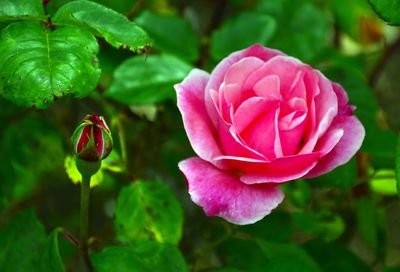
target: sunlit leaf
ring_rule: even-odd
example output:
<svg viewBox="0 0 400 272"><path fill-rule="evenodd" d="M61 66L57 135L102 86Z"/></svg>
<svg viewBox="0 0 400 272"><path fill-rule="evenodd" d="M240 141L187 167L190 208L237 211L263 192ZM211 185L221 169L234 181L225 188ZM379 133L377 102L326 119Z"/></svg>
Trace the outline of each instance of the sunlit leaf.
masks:
<svg viewBox="0 0 400 272"><path fill-rule="evenodd" d="M94 37L88 32L77 27L63 26L52 30L41 24L34 22L17 22L11 24L0 33L0 94L14 103L28 107L35 106L39 108L45 108L56 99L65 95L73 95L77 97L83 97L89 94L96 86L100 73L98 66L96 55L98 51L98 44Z"/></svg>
<svg viewBox="0 0 400 272"><path fill-rule="evenodd" d="M28 0L30 1L22 0L2 0L0 3L1 6L0 11L0 21L19 20L32 20L47 19L44 12L43 5L41 0Z"/></svg>
<svg viewBox="0 0 400 272"><path fill-rule="evenodd" d="M372 178L370 182L370 186L372 190L372 191L385 195L396 195L398 192L396 186L396 184L395 171L391 169L378 169Z"/></svg>
<svg viewBox="0 0 400 272"><path fill-rule="evenodd" d="M97 35L101 36L109 43L116 48L123 47L129 48L130 50L135 51L146 46L150 46L152 42L151 40L145 31L133 22L129 21L126 17L119 13L100 4L94 2L77 0L78 1L71 1L60 8L52 18L53 22L57 24L72 24L87 27Z"/></svg>

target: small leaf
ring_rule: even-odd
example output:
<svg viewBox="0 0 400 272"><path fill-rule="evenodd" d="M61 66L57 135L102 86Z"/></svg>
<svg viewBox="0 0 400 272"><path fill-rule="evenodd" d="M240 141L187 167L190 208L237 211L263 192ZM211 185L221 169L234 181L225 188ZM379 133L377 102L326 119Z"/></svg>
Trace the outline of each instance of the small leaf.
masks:
<svg viewBox="0 0 400 272"><path fill-rule="evenodd" d="M53 231L49 237L41 260L42 262L42 268L41 272L63 272L65 271L62 259L60 255L59 249L58 236L61 231L62 233L62 228L58 228L54 230Z"/></svg>
<svg viewBox="0 0 400 272"><path fill-rule="evenodd" d="M274 19L268 15L257 13L246 12L241 14L237 17L227 21L223 26L212 34L211 49L211 53L214 59L218 60L223 58L232 52L245 48L255 43L259 43L266 44L271 38L275 32L276 28L276 23Z"/></svg>
<svg viewBox="0 0 400 272"><path fill-rule="evenodd" d="M195 61L199 56L199 47L197 38L189 22L181 17L171 16L165 16L157 15L149 11L144 11L135 21L146 30L155 42L155 47L160 49L168 53L172 54L190 62Z"/></svg>
<svg viewBox="0 0 400 272"><path fill-rule="evenodd" d="M105 95L110 98L127 105L150 104L164 101L165 99L176 96L173 90L173 84L177 83L185 78L192 68L190 65L171 55L156 55L152 56L142 56L130 58L121 64L114 72L113 81L110 87L106 90Z"/></svg>
<svg viewBox="0 0 400 272"><path fill-rule="evenodd" d="M117 48L122 47L126 47L133 51L146 47L151 45L152 41L151 40L145 31L133 22L129 21L126 17L119 13L100 4L88 1L77 0L69 2L60 8L52 18L53 22L56 24L69 24L83 26L87 27L97 35L104 38L108 43Z"/></svg>
<svg viewBox="0 0 400 272"><path fill-rule="evenodd" d="M42 20L47 19L44 12L43 5L41 0L28 0L30 1L22 0L2 0L0 6L1 4L0 13L0 22L4 21L15 20Z"/></svg>
<svg viewBox="0 0 400 272"><path fill-rule="evenodd" d="M177 271L182 272L189 271L183 257L179 251L175 246L168 244L161 244L149 241L141 241L130 247L110 247L106 248L101 252L92 256L91 258L97 272L107 272L111 271L126 272L160 271L167 272L173 272Z"/></svg>
<svg viewBox="0 0 400 272"><path fill-rule="evenodd" d="M392 25L400 25L400 0L369 0L370 3L375 12L385 21Z"/></svg>
<svg viewBox="0 0 400 272"><path fill-rule="evenodd" d="M34 22L17 22L11 24L0 33L0 94L14 103L28 107L33 106L44 108L59 97L72 94L77 97L83 97L89 94L96 86L100 73L97 61L98 45L96 39L88 32L77 27L61 26L52 31L44 25Z"/></svg>
<svg viewBox="0 0 400 272"><path fill-rule="evenodd" d="M137 181L131 185L122 189L117 200L115 211L115 226L118 239L124 242L153 239L159 242L166 242L174 244L178 243L182 235L183 217L183 212L179 203L173 194L167 186L161 182L155 181Z"/></svg>

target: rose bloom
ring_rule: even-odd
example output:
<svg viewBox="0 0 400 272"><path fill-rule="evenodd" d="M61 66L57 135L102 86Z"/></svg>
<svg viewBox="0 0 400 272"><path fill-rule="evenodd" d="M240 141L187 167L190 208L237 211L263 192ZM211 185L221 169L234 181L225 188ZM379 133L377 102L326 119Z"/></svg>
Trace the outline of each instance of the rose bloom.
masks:
<svg viewBox="0 0 400 272"><path fill-rule="evenodd" d="M331 82L321 72L281 52L258 45L254 45L246 49L233 53L219 63L211 74L197 69L192 70L182 83L176 85L178 105L189 140L198 157L189 158L179 163L179 168L187 179L191 199L203 208L207 216L219 216L234 224L248 224L256 222L267 215L282 202L284 195L277 185L300 178L312 178L328 172L338 166L347 163L361 146L365 133L363 126L357 118L352 114L355 107L348 104L348 98L345 91L339 84Z"/></svg>

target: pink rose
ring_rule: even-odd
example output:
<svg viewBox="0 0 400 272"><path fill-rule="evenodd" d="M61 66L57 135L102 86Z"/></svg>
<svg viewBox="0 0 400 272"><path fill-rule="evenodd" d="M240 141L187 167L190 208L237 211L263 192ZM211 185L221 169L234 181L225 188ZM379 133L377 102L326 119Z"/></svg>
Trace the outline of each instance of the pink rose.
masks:
<svg viewBox="0 0 400 272"><path fill-rule="evenodd" d="M320 72L294 58L287 56L281 52L258 45L254 45L246 49L233 53L218 64L211 74L195 68L180 84L175 85L179 109L182 115L185 129L191 144L198 157L189 158L179 163L179 167L187 180L190 194L193 201L202 207L208 216L219 216L235 224L248 224L256 222L267 215L282 202L284 195L277 185L300 178L312 178L328 172L338 166L348 162L361 146L365 133L363 126L353 114L354 107L349 105L347 94L339 84L331 82Z"/></svg>

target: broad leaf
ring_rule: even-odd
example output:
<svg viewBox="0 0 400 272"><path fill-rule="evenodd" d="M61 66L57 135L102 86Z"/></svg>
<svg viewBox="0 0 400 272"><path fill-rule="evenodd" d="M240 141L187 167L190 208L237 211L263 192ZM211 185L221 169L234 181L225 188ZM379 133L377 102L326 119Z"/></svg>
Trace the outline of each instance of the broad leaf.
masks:
<svg viewBox="0 0 400 272"><path fill-rule="evenodd" d="M1 183L0 190L0 209L28 197L42 185L42 182L55 182L42 176L47 174L62 171L62 162L61 158L65 157L63 146L64 141L59 132L54 126L50 125L45 115L43 119L36 116L29 116L25 118L18 118L13 121L8 123L4 122L0 130L0 160L2 163L0 170ZM5 107L5 104L13 105L10 103L5 103L1 105L1 110L8 110L15 116L20 116L21 111L12 111L12 107ZM0 123L6 119L1 118Z"/></svg>
<svg viewBox="0 0 400 272"><path fill-rule="evenodd" d="M199 56L199 47L197 38L189 22L183 18L172 16L163 16L157 15L149 11L144 11L135 21L146 30L155 42L155 47L179 57L190 62L196 60Z"/></svg>
<svg viewBox="0 0 400 272"><path fill-rule="evenodd" d="M41 254L45 248L46 240L46 235L44 227L36 218L33 211L25 211L17 215L6 228L0 231L0 271L5 272L16 272L37 271L38 267L41 267Z"/></svg>
<svg viewBox="0 0 400 272"><path fill-rule="evenodd" d="M222 27L213 33L211 43L211 53L214 59L218 60L223 58L232 52L245 48L255 43L267 44L275 32L276 28L276 23L274 19L268 15L257 13L246 12L241 14L237 17L227 21Z"/></svg>
<svg viewBox="0 0 400 272"><path fill-rule="evenodd" d="M322 241L318 240L314 240L307 243L304 248L316 261L324 272L335 272L339 271L344 272L370 272L373 270L352 252L343 246L331 243L326 243Z"/></svg>
<svg viewBox="0 0 400 272"><path fill-rule="evenodd" d="M387 22L392 25L400 25L400 0L368 0L375 11L381 18Z"/></svg>
<svg viewBox="0 0 400 272"><path fill-rule="evenodd" d="M101 252L92 256L91 258L97 272L107 272L111 271L126 272L162 271L169 272L173 272L177 271L182 272L188 271L184 258L175 246L168 244L160 244L155 242L145 241L136 243L131 247L112 247L106 248Z"/></svg>
<svg viewBox="0 0 400 272"><path fill-rule="evenodd" d="M176 96L173 90L173 84L177 83L185 78L192 68L192 67L174 56L168 55L143 56L130 58L121 64L115 71L113 77L113 81L110 87L106 90L105 95L115 100L128 105L143 104L150 104L164 101L165 99Z"/></svg>
<svg viewBox="0 0 400 272"><path fill-rule="evenodd" d="M281 211L275 211L267 217L260 221L256 224L252 224L240 227L239 230L240 232L244 232L250 235L254 238L262 239L272 241L281 242L288 241L291 237L293 233L293 224L292 219L289 214Z"/></svg>
<svg viewBox="0 0 400 272"><path fill-rule="evenodd" d="M262 240L258 240L257 242L263 252L267 257L269 261L266 267L265 266L265 271L278 272L292 271L311 272L316 272L321 271L319 267L312 257L310 257L306 251L299 247L294 244L275 243Z"/></svg>
<svg viewBox="0 0 400 272"><path fill-rule="evenodd" d="M167 186L161 182L155 181L137 181L131 185L122 189L118 198L115 209L115 224L117 236L120 241L127 242L141 240L153 239L159 242L166 242L174 244L178 243L182 235L183 217L183 212L179 203L173 194Z"/></svg>
<svg viewBox="0 0 400 272"><path fill-rule="evenodd" d="M43 19L47 19L44 12L43 5L41 0L0 0L0 21L19 20L32 20L36 19L38 20Z"/></svg>
<svg viewBox="0 0 400 272"><path fill-rule="evenodd" d="M66 95L73 95L77 97L83 97L89 94L96 86L100 73L97 62L98 44L94 37L88 32L77 27L61 26L52 31L44 25L34 22L16 22L5 28L0 35L0 80L0 94L17 104L25 106L35 106L39 108L44 108L60 97Z"/></svg>
<svg viewBox="0 0 400 272"><path fill-rule="evenodd" d="M133 51L135 51L144 47L151 45L151 40L144 30L121 14L98 3L88 1L76 0L68 3L61 7L52 18L53 22L56 24L70 24L84 26L93 31L97 35L102 37L113 46L117 48L122 47L126 47Z"/></svg>
<svg viewBox="0 0 400 272"><path fill-rule="evenodd" d="M274 0L261 0L256 9L260 13L268 15L274 18L277 24L277 29L275 34L267 46L278 49L291 56L297 57L306 62L313 61L325 48L329 46L333 31L333 26L325 12L310 1Z"/></svg>

